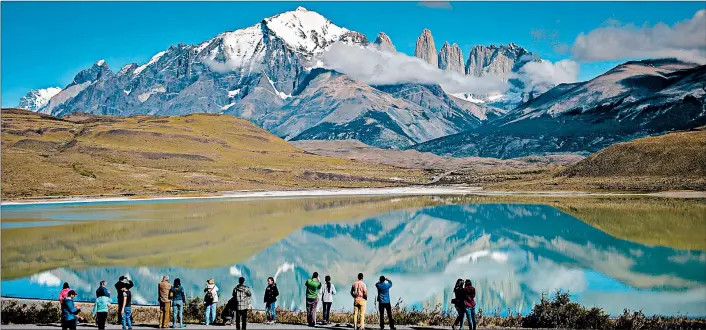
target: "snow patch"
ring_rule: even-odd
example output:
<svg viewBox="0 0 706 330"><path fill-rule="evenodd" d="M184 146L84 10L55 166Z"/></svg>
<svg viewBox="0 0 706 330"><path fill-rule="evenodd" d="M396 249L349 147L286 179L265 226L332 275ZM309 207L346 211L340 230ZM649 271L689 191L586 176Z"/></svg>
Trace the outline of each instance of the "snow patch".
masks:
<svg viewBox="0 0 706 330"><path fill-rule="evenodd" d="M290 94L286 94L282 92L278 91L274 85L273 81L265 74L265 76L275 92L281 99L285 100L292 97L292 95Z"/></svg>
<svg viewBox="0 0 706 330"><path fill-rule="evenodd" d="M142 104L146 101L154 94L162 93L166 92L166 89L162 86L160 84L149 89L148 91L138 95L138 99Z"/></svg>
<svg viewBox="0 0 706 330"><path fill-rule="evenodd" d="M149 61L149 62L136 68L134 72L133 73L134 76L136 76L149 66L157 62L166 52L167 51L161 51L152 57Z"/></svg>
<svg viewBox="0 0 706 330"><path fill-rule="evenodd" d="M279 275L288 271L294 271L294 264L288 263L286 262L281 265L278 268L274 276L273 277L275 281L276 282Z"/></svg>
<svg viewBox="0 0 706 330"><path fill-rule="evenodd" d="M235 266L231 266L229 269L229 273L231 276L235 276L239 277L242 276L242 271Z"/></svg>
<svg viewBox="0 0 706 330"><path fill-rule="evenodd" d="M231 103L227 104L223 106L220 107L221 110L226 110L235 105L237 103Z"/></svg>
<svg viewBox="0 0 706 330"><path fill-rule="evenodd" d="M105 60L102 59L100 60L95 63L95 65L100 66L104 65L105 64Z"/></svg>
<svg viewBox="0 0 706 330"><path fill-rule="evenodd" d="M123 90L123 91L125 95L129 95L130 94L132 90Z"/></svg>
<svg viewBox="0 0 706 330"><path fill-rule="evenodd" d="M231 98L235 97L236 96L240 93L240 89L233 89L235 90L231 90L227 92L228 97Z"/></svg>

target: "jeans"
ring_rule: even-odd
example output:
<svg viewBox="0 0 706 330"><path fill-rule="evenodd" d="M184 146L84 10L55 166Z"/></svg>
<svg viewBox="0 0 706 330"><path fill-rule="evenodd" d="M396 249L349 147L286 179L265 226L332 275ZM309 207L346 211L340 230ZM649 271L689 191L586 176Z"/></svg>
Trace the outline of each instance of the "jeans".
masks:
<svg viewBox="0 0 706 330"><path fill-rule="evenodd" d="M332 302L323 302L323 320L325 323L329 323L330 321L330 311L332 304Z"/></svg>
<svg viewBox="0 0 706 330"><path fill-rule="evenodd" d="M463 327L463 323L465 311L465 306L455 306L455 307L457 311L457 317L455 321L454 320L454 325L456 325L460 324L461 328Z"/></svg>
<svg viewBox="0 0 706 330"><path fill-rule="evenodd" d="M318 298L308 298L306 299L307 319L308 325L312 326L316 324L316 315L318 300Z"/></svg>
<svg viewBox="0 0 706 330"><path fill-rule="evenodd" d="M108 312L97 312L96 315L96 320L97 328L100 330L104 330L105 328L106 321L108 316Z"/></svg>
<svg viewBox="0 0 706 330"><path fill-rule="evenodd" d="M180 327L183 327L183 301L173 301L172 304L172 311L173 319L172 328L175 328L177 324L177 314Z"/></svg>
<svg viewBox="0 0 706 330"><path fill-rule="evenodd" d="M169 316L171 309L171 302L160 302L160 328L167 328L169 324L170 314Z"/></svg>
<svg viewBox="0 0 706 330"><path fill-rule="evenodd" d="M266 319L269 321L275 321L276 319L276 302L269 302L271 303L266 303Z"/></svg>
<svg viewBox="0 0 706 330"><path fill-rule="evenodd" d="M122 330L128 329L132 329L132 320L131 316L132 316L131 306L125 306L124 309L124 313L121 314Z"/></svg>
<svg viewBox="0 0 706 330"><path fill-rule="evenodd" d="M384 329L384 313L386 310L388 317L388 321L390 328L391 329L395 329L394 321L392 316L391 307L391 303L379 303L378 307L379 309L379 313L380 329Z"/></svg>
<svg viewBox="0 0 706 330"><path fill-rule="evenodd" d="M465 314L468 320L469 325L469 329L471 329L476 330L477 326L475 310L475 307L466 307L465 310ZM460 327L462 330L463 326L463 322L461 322L461 325Z"/></svg>
<svg viewBox="0 0 706 330"><path fill-rule="evenodd" d="M212 323L215 323L216 319L217 302L213 302L213 303L206 306L205 315L205 324L208 325Z"/></svg>
<svg viewBox="0 0 706 330"><path fill-rule="evenodd" d="M358 328L358 324L361 329L365 328L365 315L366 301L364 300L355 300L354 303L354 308L353 315L354 319L353 324L356 329Z"/></svg>
<svg viewBox="0 0 706 330"><path fill-rule="evenodd" d="M236 328L238 330L246 330L248 310L237 310L236 313L236 322L235 320Z"/></svg>

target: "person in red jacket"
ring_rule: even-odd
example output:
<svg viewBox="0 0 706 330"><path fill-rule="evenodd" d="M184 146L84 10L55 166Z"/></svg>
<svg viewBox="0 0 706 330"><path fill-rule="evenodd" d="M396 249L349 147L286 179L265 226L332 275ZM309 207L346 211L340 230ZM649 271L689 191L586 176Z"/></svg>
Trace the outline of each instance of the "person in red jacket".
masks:
<svg viewBox="0 0 706 330"><path fill-rule="evenodd" d="M471 279L466 279L464 285L464 290L463 288L464 295L464 299L465 313L469 323L469 329L476 330L477 326L475 310L476 303L475 300L476 291L472 284ZM461 328L463 327L461 323Z"/></svg>

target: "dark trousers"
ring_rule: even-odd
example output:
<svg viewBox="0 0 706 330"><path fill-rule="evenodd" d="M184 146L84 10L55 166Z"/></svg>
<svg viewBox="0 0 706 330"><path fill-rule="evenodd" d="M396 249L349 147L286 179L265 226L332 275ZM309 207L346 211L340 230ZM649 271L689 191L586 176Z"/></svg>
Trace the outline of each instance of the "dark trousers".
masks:
<svg viewBox="0 0 706 330"><path fill-rule="evenodd" d="M108 312L97 312L96 315L96 323L99 330L103 330L105 329L105 325L108 317Z"/></svg>
<svg viewBox="0 0 706 330"><path fill-rule="evenodd" d="M455 306L456 309L458 314L457 313L457 317L454 322L454 325L458 325L460 324L462 326L464 318L465 312L465 306Z"/></svg>
<svg viewBox="0 0 706 330"><path fill-rule="evenodd" d="M388 321L390 328L391 329L395 329L394 321L392 316L391 307L391 303L379 303L378 307L379 309L379 314L380 328L384 330L384 313L386 310L388 317Z"/></svg>
<svg viewBox="0 0 706 330"><path fill-rule="evenodd" d="M247 322L247 318L248 310L236 310L236 319L235 323L236 327L237 330L245 330L246 328ZM241 323L242 321L242 325L241 327Z"/></svg>
<svg viewBox="0 0 706 330"><path fill-rule="evenodd" d="M323 302L323 320L325 323L329 323L330 321L330 311L332 304L332 302Z"/></svg>
<svg viewBox="0 0 706 330"><path fill-rule="evenodd" d="M318 300L318 298L307 298L306 301L307 315L307 319L308 325L313 326L316 324L316 315Z"/></svg>
<svg viewBox="0 0 706 330"><path fill-rule="evenodd" d="M62 330L76 330L77 326L77 319L72 319L74 320L70 320L66 321L67 320L62 320L61 325L62 323Z"/></svg>

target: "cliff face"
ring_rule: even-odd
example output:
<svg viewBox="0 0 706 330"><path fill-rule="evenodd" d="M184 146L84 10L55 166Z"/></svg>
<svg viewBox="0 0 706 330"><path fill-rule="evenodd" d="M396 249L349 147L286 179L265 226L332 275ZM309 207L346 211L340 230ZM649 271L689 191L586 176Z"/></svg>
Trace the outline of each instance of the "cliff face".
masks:
<svg viewBox="0 0 706 330"><path fill-rule="evenodd" d="M447 42L445 42L440 51L438 57L438 65L440 69L452 71L457 72L461 74L465 74L464 62L463 58L462 51L459 46L455 42L452 46Z"/></svg>
<svg viewBox="0 0 706 330"><path fill-rule="evenodd" d="M438 67L438 59L434 41L433 37L429 29L424 29L421 35L417 40L415 50L415 56L420 58L424 60L433 66Z"/></svg>

